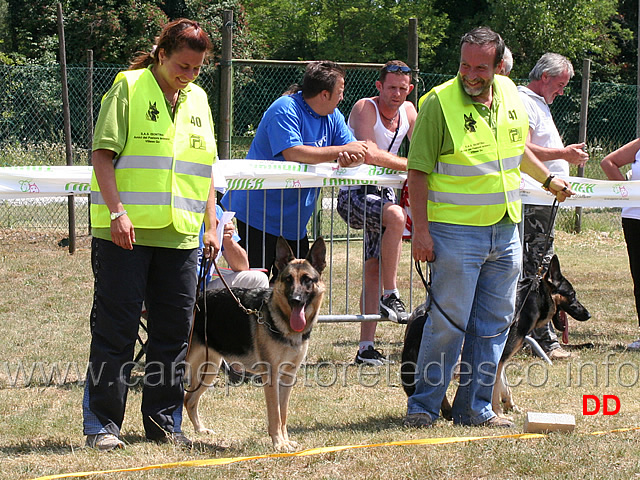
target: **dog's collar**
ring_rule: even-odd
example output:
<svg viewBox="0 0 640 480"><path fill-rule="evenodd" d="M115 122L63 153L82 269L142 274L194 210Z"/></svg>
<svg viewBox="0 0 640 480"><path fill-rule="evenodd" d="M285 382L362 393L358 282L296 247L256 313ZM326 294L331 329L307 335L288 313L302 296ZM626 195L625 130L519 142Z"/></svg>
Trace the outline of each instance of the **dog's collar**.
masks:
<svg viewBox="0 0 640 480"><path fill-rule="evenodd" d="M270 333L273 338L280 341L284 343L290 343L290 340L286 337L284 333L277 328L272 321L270 312L265 310L265 306L267 310L268 310L268 306L263 302L259 311L260 313L257 317L257 323L264 324L268 329ZM302 341L305 341L309 339L311 334L311 329L302 335Z"/></svg>

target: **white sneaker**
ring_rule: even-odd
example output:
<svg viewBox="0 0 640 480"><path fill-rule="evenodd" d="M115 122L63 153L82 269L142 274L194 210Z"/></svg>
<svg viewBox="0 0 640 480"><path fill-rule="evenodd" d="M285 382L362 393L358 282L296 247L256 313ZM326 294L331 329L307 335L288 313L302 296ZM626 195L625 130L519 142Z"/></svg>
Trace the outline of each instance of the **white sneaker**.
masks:
<svg viewBox="0 0 640 480"><path fill-rule="evenodd" d="M86 446L101 451L110 451L116 449L124 448L125 446L124 442L120 440L117 436L109 433L99 433L101 434L87 435L86 440Z"/></svg>

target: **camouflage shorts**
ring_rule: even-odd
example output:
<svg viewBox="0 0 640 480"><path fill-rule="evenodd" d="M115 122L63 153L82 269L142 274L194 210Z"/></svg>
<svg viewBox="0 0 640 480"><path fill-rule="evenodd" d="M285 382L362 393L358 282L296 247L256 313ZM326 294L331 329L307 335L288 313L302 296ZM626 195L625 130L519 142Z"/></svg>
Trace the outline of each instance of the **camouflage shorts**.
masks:
<svg viewBox="0 0 640 480"><path fill-rule="evenodd" d="M378 188L374 186L362 186L358 188L341 189L338 196L337 211L346 223L356 229L364 229L365 260L380 257L382 235L384 231L382 224L382 215L384 203L396 203L395 191L389 187Z"/></svg>

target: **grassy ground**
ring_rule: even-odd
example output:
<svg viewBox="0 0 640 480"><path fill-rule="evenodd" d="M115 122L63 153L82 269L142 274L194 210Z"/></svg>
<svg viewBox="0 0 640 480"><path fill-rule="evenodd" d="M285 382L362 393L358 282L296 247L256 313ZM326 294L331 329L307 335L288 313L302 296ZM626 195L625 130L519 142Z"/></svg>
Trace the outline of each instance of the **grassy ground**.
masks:
<svg viewBox="0 0 640 480"><path fill-rule="evenodd" d="M571 322L571 344L594 343L592 348L574 351L575 357L547 368L538 360L524 353L518 354L509 370L510 381L521 383L514 390L514 399L526 411L575 414L577 428L573 434L554 434L542 439L492 439L448 445L420 446L389 446L349 450L303 457L258 459L223 466L182 467L100 475L94 478L181 479L309 478L314 479L477 479L554 478L625 479L640 475L640 433L632 431L595 436L592 432L640 426L640 406L638 401L639 353L627 351L624 346L639 337L624 243L620 234L585 232L579 235L557 234L556 247L565 275L570 279L593 317L588 323ZM81 402L89 339L88 317L93 289L86 238L71 257L54 236L34 240L30 249L16 249L8 235L0 244L0 298L2 359L0 363L0 461L3 478L25 479L70 472L126 468L192 460L271 454L271 443L266 433L264 400L261 390L254 386L230 387L222 383L203 397L201 415L216 434L212 436L195 434L189 421L185 419L184 431L197 442L193 452L145 442L140 415L140 388L132 387L123 432L127 449L103 455L82 447ZM506 432L480 428L458 427L442 421L429 431L405 430L401 425L407 400L399 384L398 363L386 369L359 369L351 363L357 347L358 326L353 324L321 324L314 330L306 366L293 392L289 420L291 436L305 448L340 445L368 444L436 437L497 436ZM582 398L586 394L619 396L621 407L618 415L582 416ZM378 344L392 359L399 360L404 328L386 322L378 327ZM334 313L342 310L346 259L336 244L331 296ZM358 289L350 286L350 310L357 309ZM402 280L404 289L409 283L408 262L404 259ZM350 274L359 273L359 259L349 258ZM518 433L522 432L524 413L514 415Z"/></svg>

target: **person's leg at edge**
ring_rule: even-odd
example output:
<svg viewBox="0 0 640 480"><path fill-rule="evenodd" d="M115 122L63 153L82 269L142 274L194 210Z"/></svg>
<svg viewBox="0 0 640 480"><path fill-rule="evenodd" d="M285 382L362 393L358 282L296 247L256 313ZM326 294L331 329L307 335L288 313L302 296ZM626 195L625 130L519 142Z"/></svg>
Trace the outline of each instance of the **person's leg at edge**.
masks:
<svg viewBox="0 0 640 480"><path fill-rule="evenodd" d="M637 315L639 324L640 324L640 220L628 218L622 218L622 226L626 244L633 284L633 290ZM640 339L628 345L630 349L640 350Z"/></svg>

